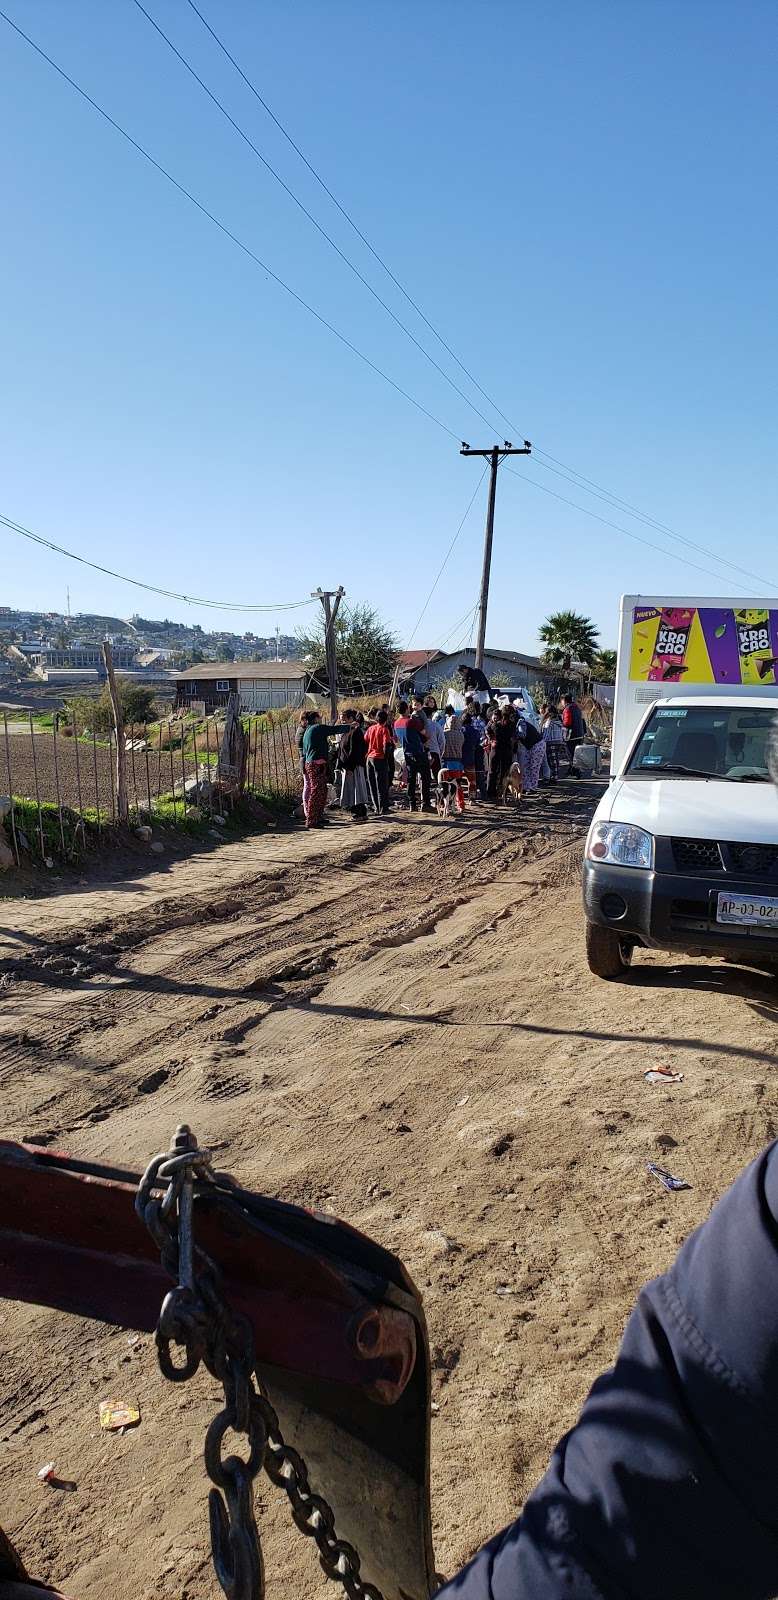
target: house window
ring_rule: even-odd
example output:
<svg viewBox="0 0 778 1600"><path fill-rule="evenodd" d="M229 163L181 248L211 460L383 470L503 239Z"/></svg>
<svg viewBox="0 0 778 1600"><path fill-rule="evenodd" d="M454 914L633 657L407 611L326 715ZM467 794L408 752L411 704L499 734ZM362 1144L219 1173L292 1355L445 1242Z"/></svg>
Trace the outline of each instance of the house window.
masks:
<svg viewBox="0 0 778 1600"><path fill-rule="evenodd" d="M217 692L229 692L230 685L229 680L221 679L216 681L216 688Z"/></svg>

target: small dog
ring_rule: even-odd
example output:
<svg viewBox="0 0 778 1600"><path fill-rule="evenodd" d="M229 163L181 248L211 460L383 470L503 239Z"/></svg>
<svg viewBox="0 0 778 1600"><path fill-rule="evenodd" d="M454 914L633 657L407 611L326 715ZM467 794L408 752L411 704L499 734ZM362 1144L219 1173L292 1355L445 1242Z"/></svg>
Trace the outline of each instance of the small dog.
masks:
<svg viewBox="0 0 778 1600"><path fill-rule="evenodd" d="M464 812L469 789L469 781L463 773L443 768L439 774L436 789L436 802L439 815L450 818L455 808L458 815Z"/></svg>
<svg viewBox="0 0 778 1600"><path fill-rule="evenodd" d="M523 793L523 783L521 769L518 762L514 762L504 780L502 797L504 801L510 798L514 804L520 803Z"/></svg>

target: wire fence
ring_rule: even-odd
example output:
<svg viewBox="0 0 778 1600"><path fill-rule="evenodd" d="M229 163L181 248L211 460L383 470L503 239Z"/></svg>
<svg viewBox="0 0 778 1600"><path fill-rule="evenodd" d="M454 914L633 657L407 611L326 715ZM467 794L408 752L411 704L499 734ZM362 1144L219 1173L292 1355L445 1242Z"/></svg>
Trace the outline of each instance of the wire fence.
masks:
<svg viewBox="0 0 778 1600"><path fill-rule="evenodd" d="M302 779L293 713L284 709L241 719L246 741L246 760L241 774L228 773L220 760L225 717L217 715L194 719L173 716L151 726L124 726L129 823L134 826L152 822L183 823L188 819L222 819L244 800L258 799L275 806L293 805L301 793ZM74 718L58 713L49 728L36 724L31 713L22 722L10 720L4 711L0 725L0 821L18 866L24 857L47 861L56 856L67 861L81 854L87 843L118 827L116 734L80 731Z"/></svg>

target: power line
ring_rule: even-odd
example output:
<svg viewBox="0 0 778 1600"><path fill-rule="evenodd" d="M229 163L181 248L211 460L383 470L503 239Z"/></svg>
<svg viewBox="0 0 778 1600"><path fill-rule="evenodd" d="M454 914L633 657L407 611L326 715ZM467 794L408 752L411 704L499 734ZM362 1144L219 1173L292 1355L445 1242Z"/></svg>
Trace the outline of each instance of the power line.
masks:
<svg viewBox="0 0 778 1600"><path fill-rule="evenodd" d="M721 574L714 573L672 550L659 546L614 522L587 508L580 505L527 475L507 467L503 469L511 475L584 514L623 534L627 537L652 549L663 555L695 569L718 582L723 581ZM759 582L769 588L774 587L769 580L758 578ZM742 589L744 585L737 583L735 587Z"/></svg>
<svg viewBox="0 0 778 1600"><path fill-rule="evenodd" d="M274 124L354 232L449 356L501 419L508 424L514 434L523 433L516 423L509 418L469 370L412 296L331 189L290 133L193 0L187 1L210 36ZM690 540L669 525L660 521L536 445L534 449L539 465L549 470L563 469L560 475L571 474L570 480L580 488L620 510L717 562L750 577L755 575L718 556L715 552Z"/></svg>
<svg viewBox="0 0 778 1600"><path fill-rule="evenodd" d="M509 420L464 364L395 274L335 195L269 105L193 0L187 1L211 37L294 151L348 224L405 299L457 366L505 423Z"/></svg>
<svg viewBox="0 0 778 1600"><path fill-rule="evenodd" d="M444 646L448 643L453 636L459 633L460 628L474 618L478 608L478 602L476 602L470 610L464 616L460 617L454 625L435 648L436 649L442 651Z"/></svg>
<svg viewBox="0 0 778 1600"><path fill-rule="evenodd" d="M244 612L274 612L300 608L312 604L312 599L274 604L259 604L240 602L215 601L174 591L129 577L90 560L38 534L0 513L0 525L41 546L120 581L159 595L198 605L220 610Z"/></svg>
<svg viewBox="0 0 778 1600"><path fill-rule="evenodd" d="M405 648L407 652L424 616L440 579L461 533L483 482L488 469L486 464L469 501L463 516L447 550L432 586L407 642Z"/></svg>
<svg viewBox="0 0 778 1600"><path fill-rule="evenodd" d="M459 396L491 429L492 424L459 386L440 365L376 290L356 265L319 222L271 164L253 141L145 7L140 0L134 0L135 5L180 62L251 150L260 162L337 255L423 356Z"/></svg>
<svg viewBox="0 0 778 1600"><path fill-rule="evenodd" d="M458 441L461 436L424 406L374 362L277 274L223 222L212 212L119 123L51 57L1 9L0 17L95 111L209 221L246 255L249 259L367 366L371 370L450 437Z"/></svg>
<svg viewBox="0 0 778 1600"><path fill-rule="evenodd" d="M412 405L418 411L450 437L458 440L460 435L416 399L387 373L375 363L337 328L289 285L218 217L210 210L121 125L10 17L0 9L0 18L26 43L96 112L209 221L263 272L323 327L327 329L330 333L365 365ZM567 472L574 476L567 481L579 480L575 484L588 494L597 491L596 497L606 496L607 503L656 528L678 542L707 555L709 559L754 578L761 583L765 581L720 557L710 550L689 540L668 525L660 522L584 476L540 447L535 446L536 455L547 458L545 462L539 461L540 465L546 466L550 462L563 469L562 476ZM501 410L463 365L405 290L335 198L296 145L242 71L195 5L188 1L212 36L260 101L308 167L350 223L408 300L466 375L488 402L515 431L520 431ZM556 495L557 499L569 504L583 513L612 527L663 554L672 553L637 536L571 501L566 501L564 496ZM717 576L687 560L683 563L706 572L708 576ZM536 488L544 487L535 480L526 477L526 482L534 482ZM555 494L551 489L545 489L546 493ZM444 372L445 381L452 382ZM463 396L471 407L472 402ZM546 470L555 470L553 465ZM681 561L685 558L675 557Z"/></svg>
<svg viewBox="0 0 778 1600"><path fill-rule="evenodd" d="M752 572L718 555L708 548L680 534L669 526L646 514L613 496L607 491L597 492L598 486L593 484L591 480L584 480L593 485L584 491L611 507L624 510L641 522L666 534L685 546L707 556L714 561L756 581L762 583L767 581ZM537 450L533 448L533 456L538 466L559 476L580 490L583 486L570 473L559 469L538 458Z"/></svg>

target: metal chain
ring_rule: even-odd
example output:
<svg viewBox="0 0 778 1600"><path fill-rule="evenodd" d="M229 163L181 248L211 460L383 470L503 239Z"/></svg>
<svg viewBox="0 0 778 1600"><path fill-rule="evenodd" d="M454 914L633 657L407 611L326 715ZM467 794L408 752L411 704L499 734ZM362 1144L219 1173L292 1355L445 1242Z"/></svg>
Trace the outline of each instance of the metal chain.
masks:
<svg viewBox="0 0 778 1600"><path fill-rule="evenodd" d="M232 1186L234 1180L213 1171L210 1153L199 1148L188 1127L177 1128L170 1151L154 1158L141 1179L135 1201L136 1211L160 1250L163 1267L176 1282L163 1301L155 1337L162 1375L177 1383L193 1377L201 1363L223 1384L225 1403L207 1429L204 1450L205 1467L214 1487L208 1492L213 1569L228 1600L264 1600L264 1572L260 1539L253 1508L253 1483L263 1467L273 1483L287 1494L296 1527L316 1544L321 1565L328 1578L341 1583L349 1600L385 1600L378 1588L360 1576L360 1557L352 1545L336 1536L333 1511L326 1500L311 1489L304 1460L284 1439L255 1362L253 1334L249 1319L230 1310L222 1297L218 1267L193 1240L194 1181ZM248 1437L248 1458L222 1455L222 1442L229 1428ZM183 1346L184 1361L175 1363L171 1346Z"/></svg>

